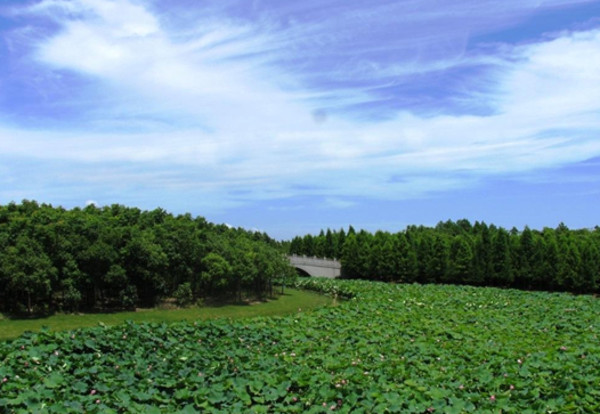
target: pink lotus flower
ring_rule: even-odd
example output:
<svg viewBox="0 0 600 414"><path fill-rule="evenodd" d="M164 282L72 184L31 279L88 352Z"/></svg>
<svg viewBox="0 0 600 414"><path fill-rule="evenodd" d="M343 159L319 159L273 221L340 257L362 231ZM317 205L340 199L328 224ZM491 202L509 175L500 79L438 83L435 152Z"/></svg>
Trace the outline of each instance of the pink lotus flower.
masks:
<svg viewBox="0 0 600 414"><path fill-rule="evenodd" d="M495 395L491 395L490 397L490 401L492 401L492 402L496 400L496 399Z"/></svg>
<svg viewBox="0 0 600 414"><path fill-rule="evenodd" d="M90 395L94 395L98 392L94 389L93 389L90 391Z"/></svg>

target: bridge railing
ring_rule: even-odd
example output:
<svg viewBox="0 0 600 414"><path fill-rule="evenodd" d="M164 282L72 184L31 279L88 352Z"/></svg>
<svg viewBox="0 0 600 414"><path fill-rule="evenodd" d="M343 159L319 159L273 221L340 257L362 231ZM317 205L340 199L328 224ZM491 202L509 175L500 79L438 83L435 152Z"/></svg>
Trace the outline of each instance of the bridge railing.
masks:
<svg viewBox="0 0 600 414"><path fill-rule="evenodd" d="M292 254L294 255L287 256L292 264L301 265L309 265L325 267L337 268L341 268L341 263L335 259L321 258L314 256L298 255Z"/></svg>

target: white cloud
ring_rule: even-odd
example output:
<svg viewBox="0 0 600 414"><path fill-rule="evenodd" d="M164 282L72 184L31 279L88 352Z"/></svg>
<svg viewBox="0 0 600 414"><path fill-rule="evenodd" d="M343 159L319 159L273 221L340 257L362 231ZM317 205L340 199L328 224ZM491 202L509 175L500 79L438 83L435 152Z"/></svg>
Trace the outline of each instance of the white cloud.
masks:
<svg viewBox="0 0 600 414"><path fill-rule="evenodd" d="M353 201L337 198L327 197L326 199L325 197L324 208L344 209L352 207L356 205L357 203Z"/></svg>
<svg viewBox="0 0 600 414"><path fill-rule="evenodd" d="M442 114L426 117L405 110L385 121L357 121L328 112L326 122L315 122L313 98L320 99L330 91L302 89L302 80L273 63L282 51L266 59L271 44L286 44L291 39L277 39L277 32L262 31L249 26L213 22L183 35L168 28L143 3L90 0L63 1L46 0L30 8L30 12L50 14L62 25L60 32L38 43L37 56L41 64L92 78L116 98L116 109L102 108L102 118L107 121L123 112L146 117L165 116L170 127L159 133L101 133L92 131L34 132L6 127L0 129L0 150L3 154L48 161L58 160L77 171L84 164L107 165L98 169L86 169L86 174L74 174L75 179L118 188L123 181L136 188L162 188L169 192L190 190L209 194L205 202L238 203L246 199L273 199L305 194L324 195L329 206L341 208L351 205L343 197L358 196L400 199L472 185L481 177L493 174L511 174L558 166L600 156L600 116L600 31L566 32L553 39L510 48L505 46L501 55L473 57L499 68L487 82L493 86L491 93L482 97L493 104L494 113L486 116ZM421 68L437 71L465 63L460 51L449 60L408 62L406 73L416 73ZM345 97L360 103L375 98L364 89ZM402 76L401 63L381 69ZM98 122L97 113L89 115L91 124Z"/></svg>

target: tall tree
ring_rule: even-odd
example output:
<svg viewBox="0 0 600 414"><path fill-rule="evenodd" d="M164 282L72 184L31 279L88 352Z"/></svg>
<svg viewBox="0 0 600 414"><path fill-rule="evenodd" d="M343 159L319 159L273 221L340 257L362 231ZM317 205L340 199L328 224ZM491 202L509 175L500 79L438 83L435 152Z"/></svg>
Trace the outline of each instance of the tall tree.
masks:
<svg viewBox="0 0 600 414"><path fill-rule="evenodd" d="M559 285L558 281L559 263L559 251L555 231L552 229L544 229L543 235L544 239L543 264L541 267L541 271L544 277L541 288L542 289L555 290Z"/></svg>
<svg viewBox="0 0 600 414"><path fill-rule="evenodd" d="M496 230L492 238L492 247L491 257L492 265L490 283L495 286L499 286L508 287L512 285L514 281L514 275L512 269L510 249L510 236L505 229L499 228L501 229Z"/></svg>
<svg viewBox="0 0 600 414"><path fill-rule="evenodd" d="M395 280L399 282L408 283L412 283L417 281L419 273L418 261L416 251L410 242L409 242L404 233L399 233L395 238L396 261L398 264L397 275Z"/></svg>
<svg viewBox="0 0 600 414"><path fill-rule="evenodd" d="M362 264L360 260L360 247L358 244L357 238L355 234L351 233L346 238L342 252L341 262L342 264L342 276L351 279L362 277Z"/></svg>
<svg viewBox="0 0 600 414"><path fill-rule="evenodd" d="M335 233L334 236L335 247L334 252L334 258L338 258L339 259L342 255L342 250L345 242L346 234L343 228L341 228L340 231Z"/></svg>
<svg viewBox="0 0 600 414"><path fill-rule="evenodd" d="M492 254L490 228L484 223L475 223L474 230L478 233L475 239L473 272L471 277L469 283L477 285L485 284L490 278L493 272Z"/></svg>
<svg viewBox="0 0 600 414"><path fill-rule="evenodd" d="M522 288L530 288L532 277L532 263L534 260L535 248L534 235L532 231L526 226L520 235L517 253L517 259L515 263L516 267L515 282L516 286Z"/></svg>
<svg viewBox="0 0 600 414"><path fill-rule="evenodd" d="M8 247L3 257L1 268L2 278L6 284L5 289L10 302L16 311L25 310L29 313L33 313L35 307L47 312L50 304L51 286L51 279L56 274L56 270L38 242L24 235L18 237L14 246Z"/></svg>
<svg viewBox="0 0 600 414"><path fill-rule="evenodd" d="M473 253L470 242L466 236L459 235L453 238L450 250L450 260L448 273L448 277L442 281L447 282L460 284L465 283L469 280L472 273L473 257Z"/></svg>
<svg viewBox="0 0 600 414"><path fill-rule="evenodd" d="M334 237L332 231L328 228L326 232L324 237L324 241L323 256L327 258L334 258L335 256L335 248Z"/></svg>
<svg viewBox="0 0 600 414"><path fill-rule="evenodd" d="M449 264L449 247L447 239L449 237L443 233L435 234L432 247L432 254L430 270L431 273L430 280L436 282L442 282L447 280L447 275Z"/></svg>
<svg viewBox="0 0 600 414"><path fill-rule="evenodd" d="M309 234L304 236L303 241L303 247L302 249L304 254L308 256L312 256L316 255L316 250L315 246L314 237Z"/></svg>
<svg viewBox="0 0 600 414"><path fill-rule="evenodd" d="M228 287L232 273L232 269L229 263L219 254L212 252L209 253L203 258L202 263L204 269L201 274L201 280L202 286L195 287L196 291L196 295L200 294L200 289L208 294L221 293Z"/></svg>
<svg viewBox="0 0 600 414"><path fill-rule="evenodd" d="M581 258L578 271L580 280L581 280L579 287L579 292L597 292L599 287L600 275L600 251L597 245L593 243L589 238L582 238L579 249Z"/></svg>
<svg viewBox="0 0 600 414"><path fill-rule="evenodd" d="M566 289L579 292L583 281L582 281L578 272L581 265L581 259L579 251L570 234L566 231L562 229L557 229L559 257L556 282L561 290Z"/></svg>

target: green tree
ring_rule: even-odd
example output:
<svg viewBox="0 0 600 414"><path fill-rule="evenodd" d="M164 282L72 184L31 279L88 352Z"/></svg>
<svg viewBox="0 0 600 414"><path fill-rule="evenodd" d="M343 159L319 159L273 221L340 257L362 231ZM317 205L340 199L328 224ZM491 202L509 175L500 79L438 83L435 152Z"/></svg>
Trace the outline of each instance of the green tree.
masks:
<svg viewBox="0 0 600 414"><path fill-rule="evenodd" d="M51 293L51 281L57 272L47 255L43 251L40 244L35 240L24 235L17 238L15 245L7 248L1 264L1 272L6 283L6 294L13 306L13 310L19 311L26 310L29 314L35 311L47 311L50 305Z"/></svg>
<svg viewBox="0 0 600 414"><path fill-rule="evenodd" d="M449 248L446 235L442 234L436 234L433 240L432 252L432 256L430 260L430 280L437 282L446 281L449 263Z"/></svg>
<svg viewBox="0 0 600 414"><path fill-rule="evenodd" d="M514 281L514 276L512 270L510 247L510 237L507 231L501 228L492 235L491 255L492 267L490 281L492 285L499 286L508 287L512 285Z"/></svg>
<svg viewBox="0 0 600 414"><path fill-rule="evenodd" d="M398 263L398 267L396 275L396 281L407 283L412 283L417 281L419 272L418 261L416 252L412 245L408 240L404 233L399 233L395 238L394 246L396 251L396 262Z"/></svg>
<svg viewBox="0 0 600 414"><path fill-rule="evenodd" d="M79 266L87 276L83 282L83 292L87 307L92 308L96 306L99 301L104 303L105 299L103 289L104 277L108 272L112 264L116 262L118 258L118 253L111 245L101 240L96 240L83 251L79 255Z"/></svg>
<svg viewBox="0 0 600 414"><path fill-rule="evenodd" d="M433 242L432 237L429 232L421 231L418 237L417 247L418 269L418 281L421 283L430 283L434 281L433 276L435 265L433 261Z"/></svg>
<svg viewBox="0 0 600 414"><path fill-rule="evenodd" d="M304 254L303 251L303 245L302 238L298 236L297 236L292 239L292 240L290 244L289 253L290 254L300 255Z"/></svg>
<svg viewBox="0 0 600 414"><path fill-rule="evenodd" d="M324 243L323 256L327 258L334 258L335 256L335 248L334 237L332 231L328 228L325 234L324 239Z"/></svg>
<svg viewBox="0 0 600 414"><path fill-rule="evenodd" d="M450 262L447 281L448 282L461 284L469 281L472 273L473 257L473 252L471 246L471 244L466 237L460 235L453 238L450 250Z"/></svg>
<svg viewBox="0 0 600 414"><path fill-rule="evenodd" d="M335 233L334 236L334 255L333 257L338 259L342 256L342 252L343 248L345 242L346 234L343 228L341 228L340 231Z"/></svg>
<svg viewBox="0 0 600 414"><path fill-rule="evenodd" d="M570 234L566 231L561 229L560 231L557 231L558 239L559 256L558 267L556 282L560 289L579 292L583 284L583 281L580 276L579 271L581 264L581 258L580 253Z"/></svg>
<svg viewBox="0 0 600 414"><path fill-rule="evenodd" d="M575 288L576 292L578 290L583 293L594 293L598 291L598 282L600 278L600 252L597 246L588 238L581 240L579 251L580 249L580 257L581 257L578 271L579 275L579 286Z"/></svg>
<svg viewBox="0 0 600 414"><path fill-rule="evenodd" d="M193 303L193 295L190 282L187 282L180 285L175 291L173 295L179 307L186 307Z"/></svg>
<svg viewBox="0 0 600 414"><path fill-rule="evenodd" d="M324 257L325 245L325 236L323 230L321 230L318 236L313 237L313 255L317 257Z"/></svg>
<svg viewBox="0 0 600 414"><path fill-rule="evenodd" d="M485 223L476 223L474 230L477 234L474 245L474 256L473 271L468 283L478 285L482 285L489 281L492 276L493 272L492 251L490 229Z"/></svg>
<svg viewBox="0 0 600 414"><path fill-rule="evenodd" d="M373 241L374 236L370 233L364 230L360 230L356 235L357 244L359 245L358 254L359 278L369 279L373 279L375 275L372 273L376 270L371 267L372 263L370 259L371 255L370 252Z"/></svg>
<svg viewBox="0 0 600 414"><path fill-rule="evenodd" d="M202 265L204 269L201 274L202 291L209 293L207 294L222 293L229 286L232 270L230 264L219 254L212 252L206 255L202 260ZM198 288L195 293L198 295Z"/></svg>
<svg viewBox="0 0 600 414"><path fill-rule="evenodd" d="M515 281L518 288L528 288L531 286L533 265L534 265L535 246L534 235L532 231L526 226L520 235L517 253Z"/></svg>
<svg viewBox="0 0 600 414"><path fill-rule="evenodd" d="M370 244L369 255L369 267L368 274L370 278L385 281L393 281L397 272L396 254L393 243L392 238L390 234L382 231L375 232L375 234Z"/></svg>
<svg viewBox="0 0 600 414"><path fill-rule="evenodd" d="M312 256L316 255L316 250L314 238L312 235L308 234L303 237L303 244L302 251L303 249L303 254L308 256Z"/></svg>
<svg viewBox="0 0 600 414"><path fill-rule="evenodd" d="M559 284L558 282L559 262L559 250L555 233L553 229L544 229L543 235L544 239L543 264L541 271L544 278L542 284L541 289L546 289L553 290L557 288Z"/></svg>
<svg viewBox="0 0 600 414"><path fill-rule="evenodd" d="M131 285L135 286L140 301L144 306L149 307L154 306L159 298L163 296L167 291L167 278L166 271L168 268L168 258L160 246L156 241L153 232L149 229L143 230L133 227L131 229L130 238L120 252L126 272Z"/></svg>
<svg viewBox="0 0 600 414"><path fill-rule="evenodd" d="M86 278L79 268L74 258L68 253L68 257L60 270L59 278L60 282L58 289L61 297L61 302L59 306L59 309L70 311L75 311L79 309L83 296L80 290L80 286Z"/></svg>
<svg viewBox="0 0 600 414"><path fill-rule="evenodd" d="M351 233L346 238L342 252L341 262L342 266L342 277L351 279L358 278L362 275L360 256L360 248L355 234Z"/></svg>

